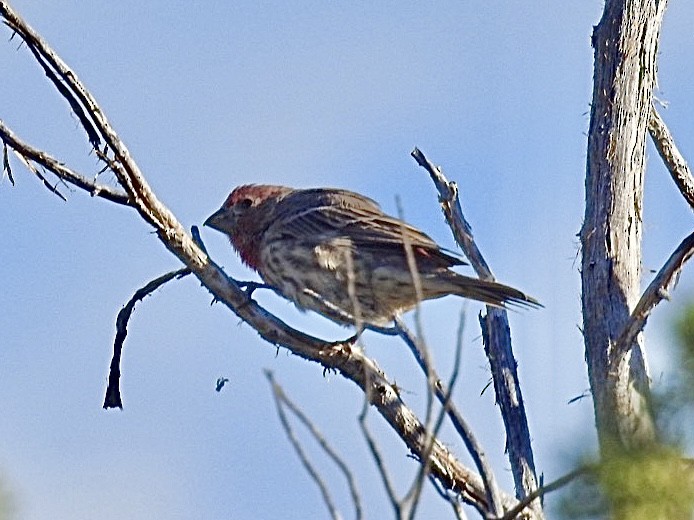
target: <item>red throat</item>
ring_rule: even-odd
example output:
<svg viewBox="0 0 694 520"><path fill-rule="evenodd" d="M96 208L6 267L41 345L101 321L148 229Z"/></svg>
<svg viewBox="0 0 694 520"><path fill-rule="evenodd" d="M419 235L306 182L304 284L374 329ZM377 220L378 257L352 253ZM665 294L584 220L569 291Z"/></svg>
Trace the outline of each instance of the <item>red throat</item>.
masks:
<svg viewBox="0 0 694 520"><path fill-rule="evenodd" d="M231 244L238 253L243 263L257 272L259 271L260 259L260 254L258 245L258 241L253 239L253 237L244 236L242 237L237 236L235 237L229 237Z"/></svg>

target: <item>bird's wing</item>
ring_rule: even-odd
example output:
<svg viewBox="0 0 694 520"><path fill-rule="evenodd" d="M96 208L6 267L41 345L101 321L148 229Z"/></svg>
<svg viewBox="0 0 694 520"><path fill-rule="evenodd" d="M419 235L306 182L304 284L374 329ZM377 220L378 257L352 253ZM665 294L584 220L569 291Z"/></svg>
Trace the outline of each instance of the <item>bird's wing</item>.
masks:
<svg viewBox="0 0 694 520"><path fill-rule="evenodd" d="M428 257L442 266L460 265L465 263L458 257L441 249L436 242L423 232L399 219L385 214L374 200L350 191L335 189L310 189L296 191L283 198L278 206L276 216L277 227L282 229L282 233L304 238L316 237L317 241L329 236L344 236L349 238L357 249L374 249L383 252L397 250L398 254L402 252L403 240L407 241L418 255Z"/></svg>

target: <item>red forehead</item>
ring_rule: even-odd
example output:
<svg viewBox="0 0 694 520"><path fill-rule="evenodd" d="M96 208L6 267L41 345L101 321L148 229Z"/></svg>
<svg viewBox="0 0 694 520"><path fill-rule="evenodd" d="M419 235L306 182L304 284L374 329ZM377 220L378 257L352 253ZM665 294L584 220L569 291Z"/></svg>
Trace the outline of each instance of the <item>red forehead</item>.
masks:
<svg viewBox="0 0 694 520"><path fill-rule="evenodd" d="M236 187L231 193L223 205L226 207L230 207L245 199L250 199L254 201L261 200L285 194L292 189L283 186L263 185L252 185L244 185Z"/></svg>
<svg viewBox="0 0 694 520"><path fill-rule="evenodd" d="M249 198L253 199L257 196L256 193L258 186L254 185L244 185L238 187L234 189L226 200L223 206L229 207L236 204L241 200L247 199Z"/></svg>

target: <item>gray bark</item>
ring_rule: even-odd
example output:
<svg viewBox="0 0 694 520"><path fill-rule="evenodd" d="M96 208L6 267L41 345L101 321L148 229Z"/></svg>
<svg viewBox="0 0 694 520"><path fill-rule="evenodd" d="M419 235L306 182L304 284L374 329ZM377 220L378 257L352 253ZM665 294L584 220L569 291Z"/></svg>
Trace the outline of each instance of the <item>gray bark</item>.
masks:
<svg viewBox="0 0 694 520"><path fill-rule="evenodd" d="M656 79L656 58L662 18L667 4L666 0L607 0L602 18L593 33L594 62L594 86L588 142L585 216L581 232L582 256L583 328L590 383L593 395L596 423L602 448L613 441L624 447L635 447L655 441L656 433L650 406L649 383L642 338L640 333L629 347L616 354L613 348L639 298L641 274L642 208L646 142L653 90Z"/></svg>

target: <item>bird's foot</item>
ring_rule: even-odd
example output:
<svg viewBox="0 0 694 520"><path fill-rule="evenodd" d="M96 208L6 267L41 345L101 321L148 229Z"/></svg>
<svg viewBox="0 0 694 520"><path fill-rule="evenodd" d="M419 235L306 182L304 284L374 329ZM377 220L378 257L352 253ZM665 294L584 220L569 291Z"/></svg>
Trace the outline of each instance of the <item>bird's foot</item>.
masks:
<svg viewBox="0 0 694 520"><path fill-rule="evenodd" d="M253 293L256 289L272 289L272 287L264 283L259 282L247 281L240 281L236 283L239 287L245 291L248 297L251 297Z"/></svg>

